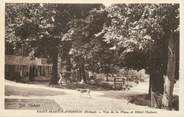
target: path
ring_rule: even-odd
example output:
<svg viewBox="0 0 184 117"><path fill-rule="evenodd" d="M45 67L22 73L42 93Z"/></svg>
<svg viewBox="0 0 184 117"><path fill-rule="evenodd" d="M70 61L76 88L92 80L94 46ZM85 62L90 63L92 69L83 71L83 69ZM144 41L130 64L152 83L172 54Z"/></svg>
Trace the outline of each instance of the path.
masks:
<svg viewBox="0 0 184 117"><path fill-rule="evenodd" d="M10 99L21 99L19 100L21 103L21 100L25 101L25 99L31 99L29 103L27 101L28 105L35 103L35 105L38 104L43 105L40 101L36 101L41 99L46 101L50 100L51 101L52 100L53 105L58 108L58 104L62 109L67 110L125 110L134 109L138 110L151 109L150 107L144 105L144 106L137 105L130 103L128 98L129 98L133 95L145 95L147 92L148 83L142 83L140 84L128 91L112 91L114 90L106 91L92 91L91 93L91 97L87 96L89 95L84 94L80 96L80 92L76 90L62 89L46 87L46 86L35 85L18 83L6 80L5 83L6 97L4 98L14 101ZM9 109L11 107L5 106ZM11 104L8 105L11 106Z"/></svg>

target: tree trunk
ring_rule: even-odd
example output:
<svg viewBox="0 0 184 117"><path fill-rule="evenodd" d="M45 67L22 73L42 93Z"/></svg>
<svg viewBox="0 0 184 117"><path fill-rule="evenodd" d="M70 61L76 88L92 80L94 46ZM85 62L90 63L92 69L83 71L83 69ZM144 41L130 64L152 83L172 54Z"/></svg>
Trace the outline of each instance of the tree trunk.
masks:
<svg viewBox="0 0 184 117"><path fill-rule="evenodd" d="M70 41L67 41L63 42L64 47L63 45L62 49L62 60L63 62L62 63L63 67L62 65L63 69L62 68L63 72L62 70L63 74L64 72L63 76L65 80L65 81L67 85L69 81L70 84L72 82L71 75L71 70L72 66L71 68L72 64L71 66L70 54L69 54L72 44Z"/></svg>
<svg viewBox="0 0 184 117"><path fill-rule="evenodd" d="M148 99L151 99L151 76L149 79L149 86L148 95Z"/></svg>
<svg viewBox="0 0 184 117"><path fill-rule="evenodd" d="M60 52L59 54L58 52L54 54L52 60L53 65L52 68L52 77L50 81L50 84L57 84L59 79L59 74L61 71L61 59Z"/></svg>
<svg viewBox="0 0 184 117"><path fill-rule="evenodd" d="M171 32L170 35L170 37L168 41L168 56L167 71L166 75L164 75L164 90L162 102L162 107L168 109L172 109L172 102L173 94L174 84L176 68L176 40L173 36L173 32Z"/></svg>
<svg viewBox="0 0 184 117"><path fill-rule="evenodd" d="M163 39L161 42L156 42L152 52L150 53L149 64L148 62L149 68L148 67L147 71L150 75L149 93L148 98L149 96L150 100L151 107L161 108L162 101L162 97L164 86L164 81L163 76L166 72L166 67L167 63L164 61L167 61L167 49L166 42L165 44Z"/></svg>
<svg viewBox="0 0 184 117"><path fill-rule="evenodd" d="M109 75L110 71L111 67L110 69L111 65L109 64L108 63L105 70L106 76L106 81L109 81Z"/></svg>
<svg viewBox="0 0 184 117"><path fill-rule="evenodd" d="M34 66L30 66L29 69L29 79L30 81L34 81L34 71L35 67Z"/></svg>
<svg viewBox="0 0 184 117"><path fill-rule="evenodd" d="M109 81L108 76L109 78L109 74L110 73L106 72L106 81Z"/></svg>
<svg viewBox="0 0 184 117"><path fill-rule="evenodd" d="M57 61L56 59L57 63L57 70L58 78L60 78L59 75L62 71L62 64L61 53L58 53L57 56Z"/></svg>
<svg viewBox="0 0 184 117"><path fill-rule="evenodd" d="M84 64L82 62L81 65L79 69L81 74L81 80L85 81L83 82L86 83L87 83L85 72Z"/></svg>
<svg viewBox="0 0 184 117"><path fill-rule="evenodd" d="M152 70L150 74L150 85L149 89L150 87L149 91L150 103L151 107L161 108L161 102L163 90L163 84L164 84L163 80L163 76L162 72L161 72L158 70Z"/></svg>
<svg viewBox="0 0 184 117"><path fill-rule="evenodd" d="M66 80L70 82L71 83L72 82L71 75L71 64L70 57L68 56L66 56Z"/></svg>

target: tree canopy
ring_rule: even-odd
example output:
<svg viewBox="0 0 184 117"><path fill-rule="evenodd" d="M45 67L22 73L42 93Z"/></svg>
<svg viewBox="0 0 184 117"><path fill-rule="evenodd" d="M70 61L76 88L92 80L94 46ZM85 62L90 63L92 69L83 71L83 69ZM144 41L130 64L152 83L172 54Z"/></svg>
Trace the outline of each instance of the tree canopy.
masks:
<svg viewBox="0 0 184 117"><path fill-rule="evenodd" d="M111 72L116 72L116 68L125 68L123 67L138 69L145 69L150 74L150 78L154 77L154 80L160 82L160 88L162 89L163 82L159 79L163 79L164 74L168 76L171 82L168 86L172 86L173 78L173 75L167 72L172 71L176 80L178 79L179 59L179 4L113 4L110 6L106 7L102 4L37 4L39 3L31 4L26 3L22 4L13 4L7 3L5 11L5 42L12 51L22 48L27 49L25 55L31 52L36 56L41 57L46 57L51 59L53 64L53 75L54 83L56 83L59 71L59 66L61 67L61 61L65 61L68 66L67 70L70 72L72 67L74 68L77 66L83 73L83 78L86 66L91 70L97 72L102 72L107 73ZM166 92L172 92L172 87ZM153 82L151 86L156 85ZM156 76L160 76L157 80Z"/></svg>

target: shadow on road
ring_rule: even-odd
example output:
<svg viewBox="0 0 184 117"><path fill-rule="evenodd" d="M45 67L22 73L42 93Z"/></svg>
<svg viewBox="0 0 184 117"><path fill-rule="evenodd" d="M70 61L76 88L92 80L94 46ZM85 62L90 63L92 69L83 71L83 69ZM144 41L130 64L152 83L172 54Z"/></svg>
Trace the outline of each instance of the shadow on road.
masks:
<svg viewBox="0 0 184 117"><path fill-rule="evenodd" d="M151 104L151 102L149 98L148 99L148 94L138 94L136 95L137 94L128 96L128 100L130 104L131 103L142 106L150 106ZM172 108L175 110L179 110L179 96L175 95L174 96L172 102Z"/></svg>

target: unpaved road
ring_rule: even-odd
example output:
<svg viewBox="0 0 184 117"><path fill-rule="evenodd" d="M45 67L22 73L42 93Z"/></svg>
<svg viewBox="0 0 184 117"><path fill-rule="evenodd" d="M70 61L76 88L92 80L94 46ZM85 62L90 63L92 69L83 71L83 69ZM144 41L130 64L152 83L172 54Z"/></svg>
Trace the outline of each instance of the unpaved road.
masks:
<svg viewBox="0 0 184 117"><path fill-rule="evenodd" d="M67 110L120 110L138 110L151 109L151 108L144 104L146 100L145 99L145 95L147 94L148 86L148 82L141 83L127 91L115 91L111 90L107 91L92 91L90 96L86 94L82 94L78 91L76 90L64 89L52 88L50 87L37 85L18 83L6 80L5 83L5 94L6 94L5 98L8 99L39 99L52 100L58 104L62 109ZM141 99L138 101L142 101L141 104L137 105L129 102L132 97ZM29 103L35 103L33 102L35 101L31 102Z"/></svg>

